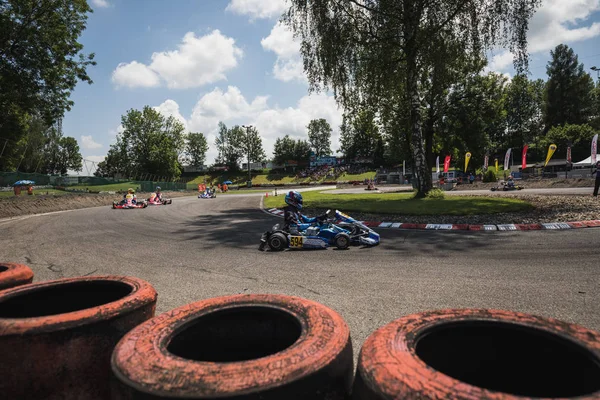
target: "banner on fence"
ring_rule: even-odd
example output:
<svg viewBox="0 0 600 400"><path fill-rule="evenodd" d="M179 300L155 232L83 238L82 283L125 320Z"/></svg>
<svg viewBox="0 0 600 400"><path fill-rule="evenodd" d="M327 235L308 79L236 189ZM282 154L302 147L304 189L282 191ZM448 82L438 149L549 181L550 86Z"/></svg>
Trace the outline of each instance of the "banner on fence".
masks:
<svg viewBox="0 0 600 400"><path fill-rule="evenodd" d="M450 157L449 155L445 157L444 164L444 173L447 173L449 169L451 159L451 155Z"/></svg>
<svg viewBox="0 0 600 400"><path fill-rule="evenodd" d="M526 168L526 160L528 148L528 145L525 145L522 152L522 173Z"/></svg>
<svg viewBox="0 0 600 400"><path fill-rule="evenodd" d="M552 157L557 148L558 147L554 144L551 144L549 147L546 160L544 166L545 167L548 163Z"/></svg>
<svg viewBox="0 0 600 400"><path fill-rule="evenodd" d="M511 150L513 149L509 148L505 155L504 164L504 170L508 170L509 168L509 164L511 152Z"/></svg>
<svg viewBox="0 0 600 400"><path fill-rule="evenodd" d="M591 149L591 162L592 164L596 164L597 160L597 146L598 134L595 134L592 140Z"/></svg>
<svg viewBox="0 0 600 400"><path fill-rule="evenodd" d="M469 162L471 157L471 153L469 152L468 151L465 155L465 165L464 172L466 173Z"/></svg>
<svg viewBox="0 0 600 400"><path fill-rule="evenodd" d="M440 162L439 156L437 156L436 161L436 172L439 176L440 170L440 165L439 160Z"/></svg>

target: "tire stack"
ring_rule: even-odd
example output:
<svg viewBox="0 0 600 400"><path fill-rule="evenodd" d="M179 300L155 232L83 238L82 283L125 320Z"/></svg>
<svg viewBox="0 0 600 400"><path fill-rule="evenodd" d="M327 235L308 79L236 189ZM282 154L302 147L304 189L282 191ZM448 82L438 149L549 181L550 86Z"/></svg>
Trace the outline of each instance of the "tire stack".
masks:
<svg viewBox="0 0 600 400"><path fill-rule="evenodd" d="M348 326L338 313L314 301L291 296L262 294L227 296L203 300L183 306L154 317L157 294L149 283L133 277L109 276L71 278L30 284L33 274L25 273L22 278L12 279L13 287L0 291L0 391L5 399L182 399L289 400L495 399L555 398L600 399L600 333L561 321L508 311L473 309L429 311L402 317L378 329L365 342L360 352L357 370L354 375L352 342ZM0 283L3 271L28 270L14 264L0 264Z"/></svg>

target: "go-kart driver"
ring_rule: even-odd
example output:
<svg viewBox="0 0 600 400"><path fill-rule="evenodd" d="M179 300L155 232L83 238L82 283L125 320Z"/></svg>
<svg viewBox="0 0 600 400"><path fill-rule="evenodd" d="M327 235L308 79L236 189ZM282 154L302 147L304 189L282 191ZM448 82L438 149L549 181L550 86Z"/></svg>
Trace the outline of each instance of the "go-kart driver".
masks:
<svg viewBox="0 0 600 400"><path fill-rule="evenodd" d="M300 213L303 205L303 199L301 194L296 191L291 191L285 195L285 203L289 205L284 208L284 225L283 230L294 235L299 235L303 234L299 228L299 224L307 224L317 222L315 221L326 219L326 215L310 218Z"/></svg>
<svg viewBox="0 0 600 400"><path fill-rule="evenodd" d="M130 188L126 191L128 192L123 196L122 204L125 204L127 201L128 196L131 196L132 204L136 204L137 202L137 197L136 197L134 189Z"/></svg>
<svg viewBox="0 0 600 400"><path fill-rule="evenodd" d="M515 183L514 184L514 179L512 175L513 174L509 175L508 179L507 180L507 186L511 188L514 187Z"/></svg>
<svg viewBox="0 0 600 400"><path fill-rule="evenodd" d="M157 186L155 192L156 196L156 200L161 201L161 203L163 199L162 198L161 187L159 186Z"/></svg>

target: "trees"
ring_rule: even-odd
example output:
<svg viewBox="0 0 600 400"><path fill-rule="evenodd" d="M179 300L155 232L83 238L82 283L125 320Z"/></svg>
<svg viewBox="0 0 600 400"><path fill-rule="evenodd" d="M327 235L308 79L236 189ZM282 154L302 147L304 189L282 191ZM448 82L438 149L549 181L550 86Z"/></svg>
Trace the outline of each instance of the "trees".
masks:
<svg viewBox="0 0 600 400"><path fill-rule="evenodd" d="M592 112L593 101L592 96L594 86L591 76L584 70L584 66L578 62L578 57L570 47L560 44L551 53L552 58L547 67L548 80L544 97L544 118L546 132L553 127L568 124L584 124L589 122Z"/></svg>
<svg viewBox="0 0 600 400"><path fill-rule="evenodd" d="M300 140L302 139L295 140L289 137L289 135L286 135L282 138L277 138L274 146L273 161L276 164L283 165L289 160L301 162L309 160L311 148L309 143L305 140Z"/></svg>
<svg viewBox="0 0 600 400"><path fill-rule="evenodd" d="M185 148L184 134L185 128L182 123L171 117L166 118L159 112L149 106L145 106L142 111L132 109L122 116L121 121L124 131L117 136L117 142L111 146L104 164L98 165L102 173L117 171L130 176L137 175L154 175L165 178L175 178L180 176L181 172L180 157Z"/></svg>
<svg viewBox="0 0 600 400"><path fill-rule="evenodd" d="M87 66L95 65L93 53L87 56L81 53L83 47L78 40L86 26L87 13L92 12L86 0L6 0L0 4L0 139L10 139L18 142L27 132L28 122L32 115L39 115L48 127L72 107L73 102L68 98L79 80L92 84L87 72ZM14 159L20 159L18 145L6 149L0 161L0 169L9 169L10 165L19 164Z"/></svg>
<svg viewBox="0 0 600 400"><path fill-rule="evenodd" d="M379 142L382 138L375 120L375 114L373 110L367 109L362 109L354 115L345 114L343 118L343 122L340 128L341 135L340 139L341 145L341 151L347 160L352 160L358 158L374 159L375 151Z"/></svg>
<svg viewBox="0 0 600 400"><path fill-rule="evenodd" d="M487 0L444 0L433 2L429 0L366 0L362 1L320 0L290 0L291 6L284 16L284 21L301 40L301 51L310 92L331 87L338 102L346 108L368 98L370 104L377 109L394 89L408 111L408 129L405 134L411 149L418 194L423 197L432 186L430 168L426 159L422 127L421 99L418 82L427 63L420 62L437 49L434 39L442 35L468 53L477 54L494 45L506 45L515 55L515 65L517 72L525 71L527 64L526 37L528 21L541 0L501 0L491 3Z"/></svg>
<svg viewBox="0 0 600 400"><path fill-rule="evenodd" d="M560 152L566 156L566 150L570 142L573 151L571 153L573 162L578 162L590 156L590 144L593 137L598 132L587 124L579 125L564 124L566 125L556 126L551 128L541 142L541 146L546 150L550 144L557 144L557 152Z"/></svg>
<svg viewBox="0 0 600 400"><path fill-rule="evenodd" d="M331 136L332 130L329 124L325 119L321 118L322 119L315 119L311 120L307 127L309 142L315 154L317 158L331 154Z"/></svg>
<svg viewBox="0 0 600 400"><path fill-rule="evenodd" d="M209 149L206 138L203 133L188 133L186 140L186 160L190 165L197 166L203 165L206 159L206 153Z"/></svg>
<svg viewBox="0 0 600 400"><path fill-rule="evenodd" d="M241 149L243 153L248 158L250 163L257 162L262 162L266 160L266 155L263 148L262 144L262 140L257 129L251 126L246 129L245 137L241 143Z"/></svg>

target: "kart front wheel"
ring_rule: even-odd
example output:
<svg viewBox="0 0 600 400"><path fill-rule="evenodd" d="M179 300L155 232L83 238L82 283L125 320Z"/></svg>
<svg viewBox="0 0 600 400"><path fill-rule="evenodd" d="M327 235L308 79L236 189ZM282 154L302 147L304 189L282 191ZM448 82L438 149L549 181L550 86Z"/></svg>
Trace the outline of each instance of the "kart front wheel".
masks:
<svg viewBox="0 0 600 400"><path fill-rule="evenodd" d="M287 238L284 234L277 232L270 236L268 240L268 244L270 249L274 251L280 251L284 250L287 246Z"/></svg>
<svg viewBox="0 0 600 400"><path fill-rule="evenodd" d="M340 233L334 237L334 244L337 249L343 250L347 249L350 245L350 237L348 234L344 233Z"/></svg>

